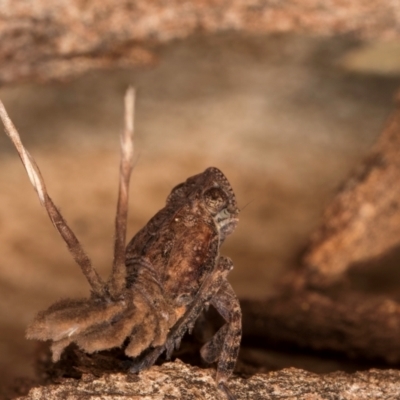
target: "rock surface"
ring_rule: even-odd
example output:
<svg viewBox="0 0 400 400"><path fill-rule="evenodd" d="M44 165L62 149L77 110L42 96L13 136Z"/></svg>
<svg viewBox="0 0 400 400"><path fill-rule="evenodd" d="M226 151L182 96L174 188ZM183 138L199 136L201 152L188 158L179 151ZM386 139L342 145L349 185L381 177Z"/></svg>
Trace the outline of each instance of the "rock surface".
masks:
<svg viewBox="0 0 400 400"><path fill-rule="evenodd" d="M20 400L84 399L99 400L135 399L146 400L182 399L187 400L226 400L225 394L218 389L213 378L214 370L192 367L178 361L151 368L136 375L116 374L105 375L98 377L89 374L83 376L81 380L65 379L59 384L33 388L27 396L19 397ZM239 400L276 400L280 399L315 400L331 399L335 398L343 400L362 400L382 398L386 400L397 399L400 393L400 371L388 370L383 371L373 370L348 374L341 372L324 375L318 375L298 369L291 368L267 374L257 374L247 379L235 376L229 381L229 388Z"/></svg>
<svg viewBox="0 0 400 400"><path fill-rule="evenodd" d="M316 0L281 2L256 0L213 1L199 0L190 2L178 0L165 2L161 0L143 1L123 0L116 5L113 0L94 1L78 0L52 2L45 0L30 2L13 2L2 0L0 4L0 34L2 41L0 52L0 83L6 83L22 81L65 79L91 69L149 64L154 61L153 48L158 43L186 37L196 32L211 33L227 31L241 31L245 33L261 33L292 32L323 35L336 35L351 34L358 37L378 39L398 38L400 34L400 3L388 0L360 0L349 2L338 0L323 2Z"/></svg>

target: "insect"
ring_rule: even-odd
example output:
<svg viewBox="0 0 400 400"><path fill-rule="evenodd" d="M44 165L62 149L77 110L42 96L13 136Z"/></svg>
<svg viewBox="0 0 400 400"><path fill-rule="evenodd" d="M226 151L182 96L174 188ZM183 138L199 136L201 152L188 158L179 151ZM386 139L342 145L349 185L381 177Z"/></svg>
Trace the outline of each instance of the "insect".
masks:
<svg viewBox="0 0 400 400"><path fill-rule="evenodd" d="M234 398L225 384L232 373L238 354L241 336L241 312L239 302L226 277L234 266L230 259L219 254L220 246L237 225L239 212L234 193L229 182L219 169L211 167L173 188L167 199L164 207L134 236L125 249L129 182L133 164L133 123L134 91L130 87L125 98L125 130L121 136L121 152L119 194L115 224L114 256L111 276L105 283L94 268L78 240L54 204L47 192L44 181L34 160L23 146L18 133L7 114L4 106L0 101L0 114L7 133L16 148L42 204L90 284L91 293L89 298L60 300L46 310L39 312L27 330L27 338L51 341L52 358L54 362L60 359L62 351L71 343L76 343L84 352L90 353L122 346L126 355L133 358L130 371L135 372L151 366L164 351L170 357L174 349L179 347L183 334L192 330L195 322L202 311L211 304L223 317L225 324L200 351L205 362L217 362L216 383L225 391L229 398Z"/></svg>

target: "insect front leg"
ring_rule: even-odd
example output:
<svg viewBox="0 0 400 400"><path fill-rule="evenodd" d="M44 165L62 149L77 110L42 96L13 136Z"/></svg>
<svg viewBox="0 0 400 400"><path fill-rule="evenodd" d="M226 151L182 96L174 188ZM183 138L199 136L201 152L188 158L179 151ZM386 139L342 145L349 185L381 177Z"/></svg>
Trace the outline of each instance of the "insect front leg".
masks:
<svg viewBox="0 0 400 400"><path fill-rule="evenodd" d="M226 390L226 386L224 384L228 379L232 373L235 366L238 355L240 345L242 329L241 320L241 311L239 301L228 281L224 280L219 290L210 302L224 319L226 322L214 336L211 340L202 347L201 352L202 357L205 361L210 363L218 360L217 369L216 382Z"/></svg>
<svg viewBox="0 0 400 400"><path fill-rule="evenodd" d="M221 256L218 261L217 266L207 279L203 283L189 307L185 313L169 331L168 337L164 345L157 347L149 353L140 361L135 363L129 370L134 373L152 366L161 354L165 351L168 359L175 348L179 347L182 338L187 330L191 331L196 321L204 307L210 303L212 299L218 292L221 286L226 279L227 274L233 269L233 262L227 257Z"/></svg>

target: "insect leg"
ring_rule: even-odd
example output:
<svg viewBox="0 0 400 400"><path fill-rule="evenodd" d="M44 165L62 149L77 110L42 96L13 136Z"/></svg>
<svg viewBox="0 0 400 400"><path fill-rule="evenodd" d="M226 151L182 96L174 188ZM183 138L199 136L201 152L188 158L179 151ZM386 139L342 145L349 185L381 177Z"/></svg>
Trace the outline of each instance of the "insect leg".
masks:
<svg viewBox="0 0 400 400"><path fill-rule="evenodd" d="M212 274L206 279L200 288L195 298L182 318L175 324L171 330L165 345L167 358L169 359L174 349L179 347L181 340L186 331L192 332L195 322L204 308L212 299L218 291L221 285L225 280L228 273L233 267L233 262L228 257L220 257L216 267Z"/></svg>
<svg viewBox="0 0 400 400"><path fill-rule="evenodd" d="M131 331L130 341L125 350L125 354L131 357L136 357L150 345L154 339L155 332L157 329L157 320L155 314L149 309L141 321L136 321L136 327Z"/></svg>
<svg viewBox="0 0 400 400"><path fill-rule="evenodd" d="M204 281L195 298L182 318L170 329L167 340L164 345L157 347L149 353L141 360L137 362L131 367L130 371L134 373L152 366L160 355L165 351L168 359L175 348L179 347L181 339L188 329L190 333L196 320L207 303L209 303L216 294L224 281L228 273L233 267L232 261L226 257L220 257L217 266L211 275Z"/></svg>
<svg viewBox="0 0 400 400"><path fill-rule="evenodd" d="M225 320L227 322L206 345L204 345L201 351L202 357L208 362L212 362L218 360L216 380L218 384L223 386L232 373L237 359L240 345L242 329L241 328L241 311L238 299L229 283L224 281L215 297L211 301L211 303Z"/></svg>
<svg viewBox="0 0 400 400"><path fill-rule="evenodd" d="M165 300L163 288L160 282L157 272L149 261L144 258L135 258L129 260L130 268L134 272L134 276L130 290L134 291L134 305L143 311L136 317L135 325L130 336L130 342L125 351L128 356L135 357L150 346L158 346L164 344L167 338L169 328L175 321L171 308Z"/></svg>

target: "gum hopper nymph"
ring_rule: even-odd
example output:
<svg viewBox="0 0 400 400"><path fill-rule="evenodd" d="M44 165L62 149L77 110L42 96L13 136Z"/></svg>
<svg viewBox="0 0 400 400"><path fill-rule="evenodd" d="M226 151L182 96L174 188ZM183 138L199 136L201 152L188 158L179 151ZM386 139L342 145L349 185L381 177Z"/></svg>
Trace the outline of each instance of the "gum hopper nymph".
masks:
<svg viewBox="0 0 400 400"><path fill-rule="evenodd" d="M48 194L41 174L33 158L23 146L18 133L6 112L4 106L0 101L0 115L7 133L17 150L41 203L45 207L52 222L66 243L72 255L90 284L91 293L89 298L60 300L46 310L39 312L27 330L27 338L51 341L52 358L55 363L60 357L62 352L71 342L87 353L119 347L123 347L125 354L133 358L130 371L135 372L151 366L164 351L168 359L187 331L191 332L196 320L205 307L212 305L226 322L213 337L201 349L202 358L207 362L217 362L216 383L227 393L228 397L233 398L225 384L232 373L238 354L241 336L241 312L239 302L227 279L227 275L234 266L230 259L219 254L220 246L237 225L239 211L231 185L221 171L212 167L176 186L167 198L165 206L136 234L125 248L129 183L133 162L133 123L134 91L130 87L125 98L125 129L121 136L121 154L119 192L115 225L114 257L111 276L104 282L92 265L81 245Z"/></svg>

